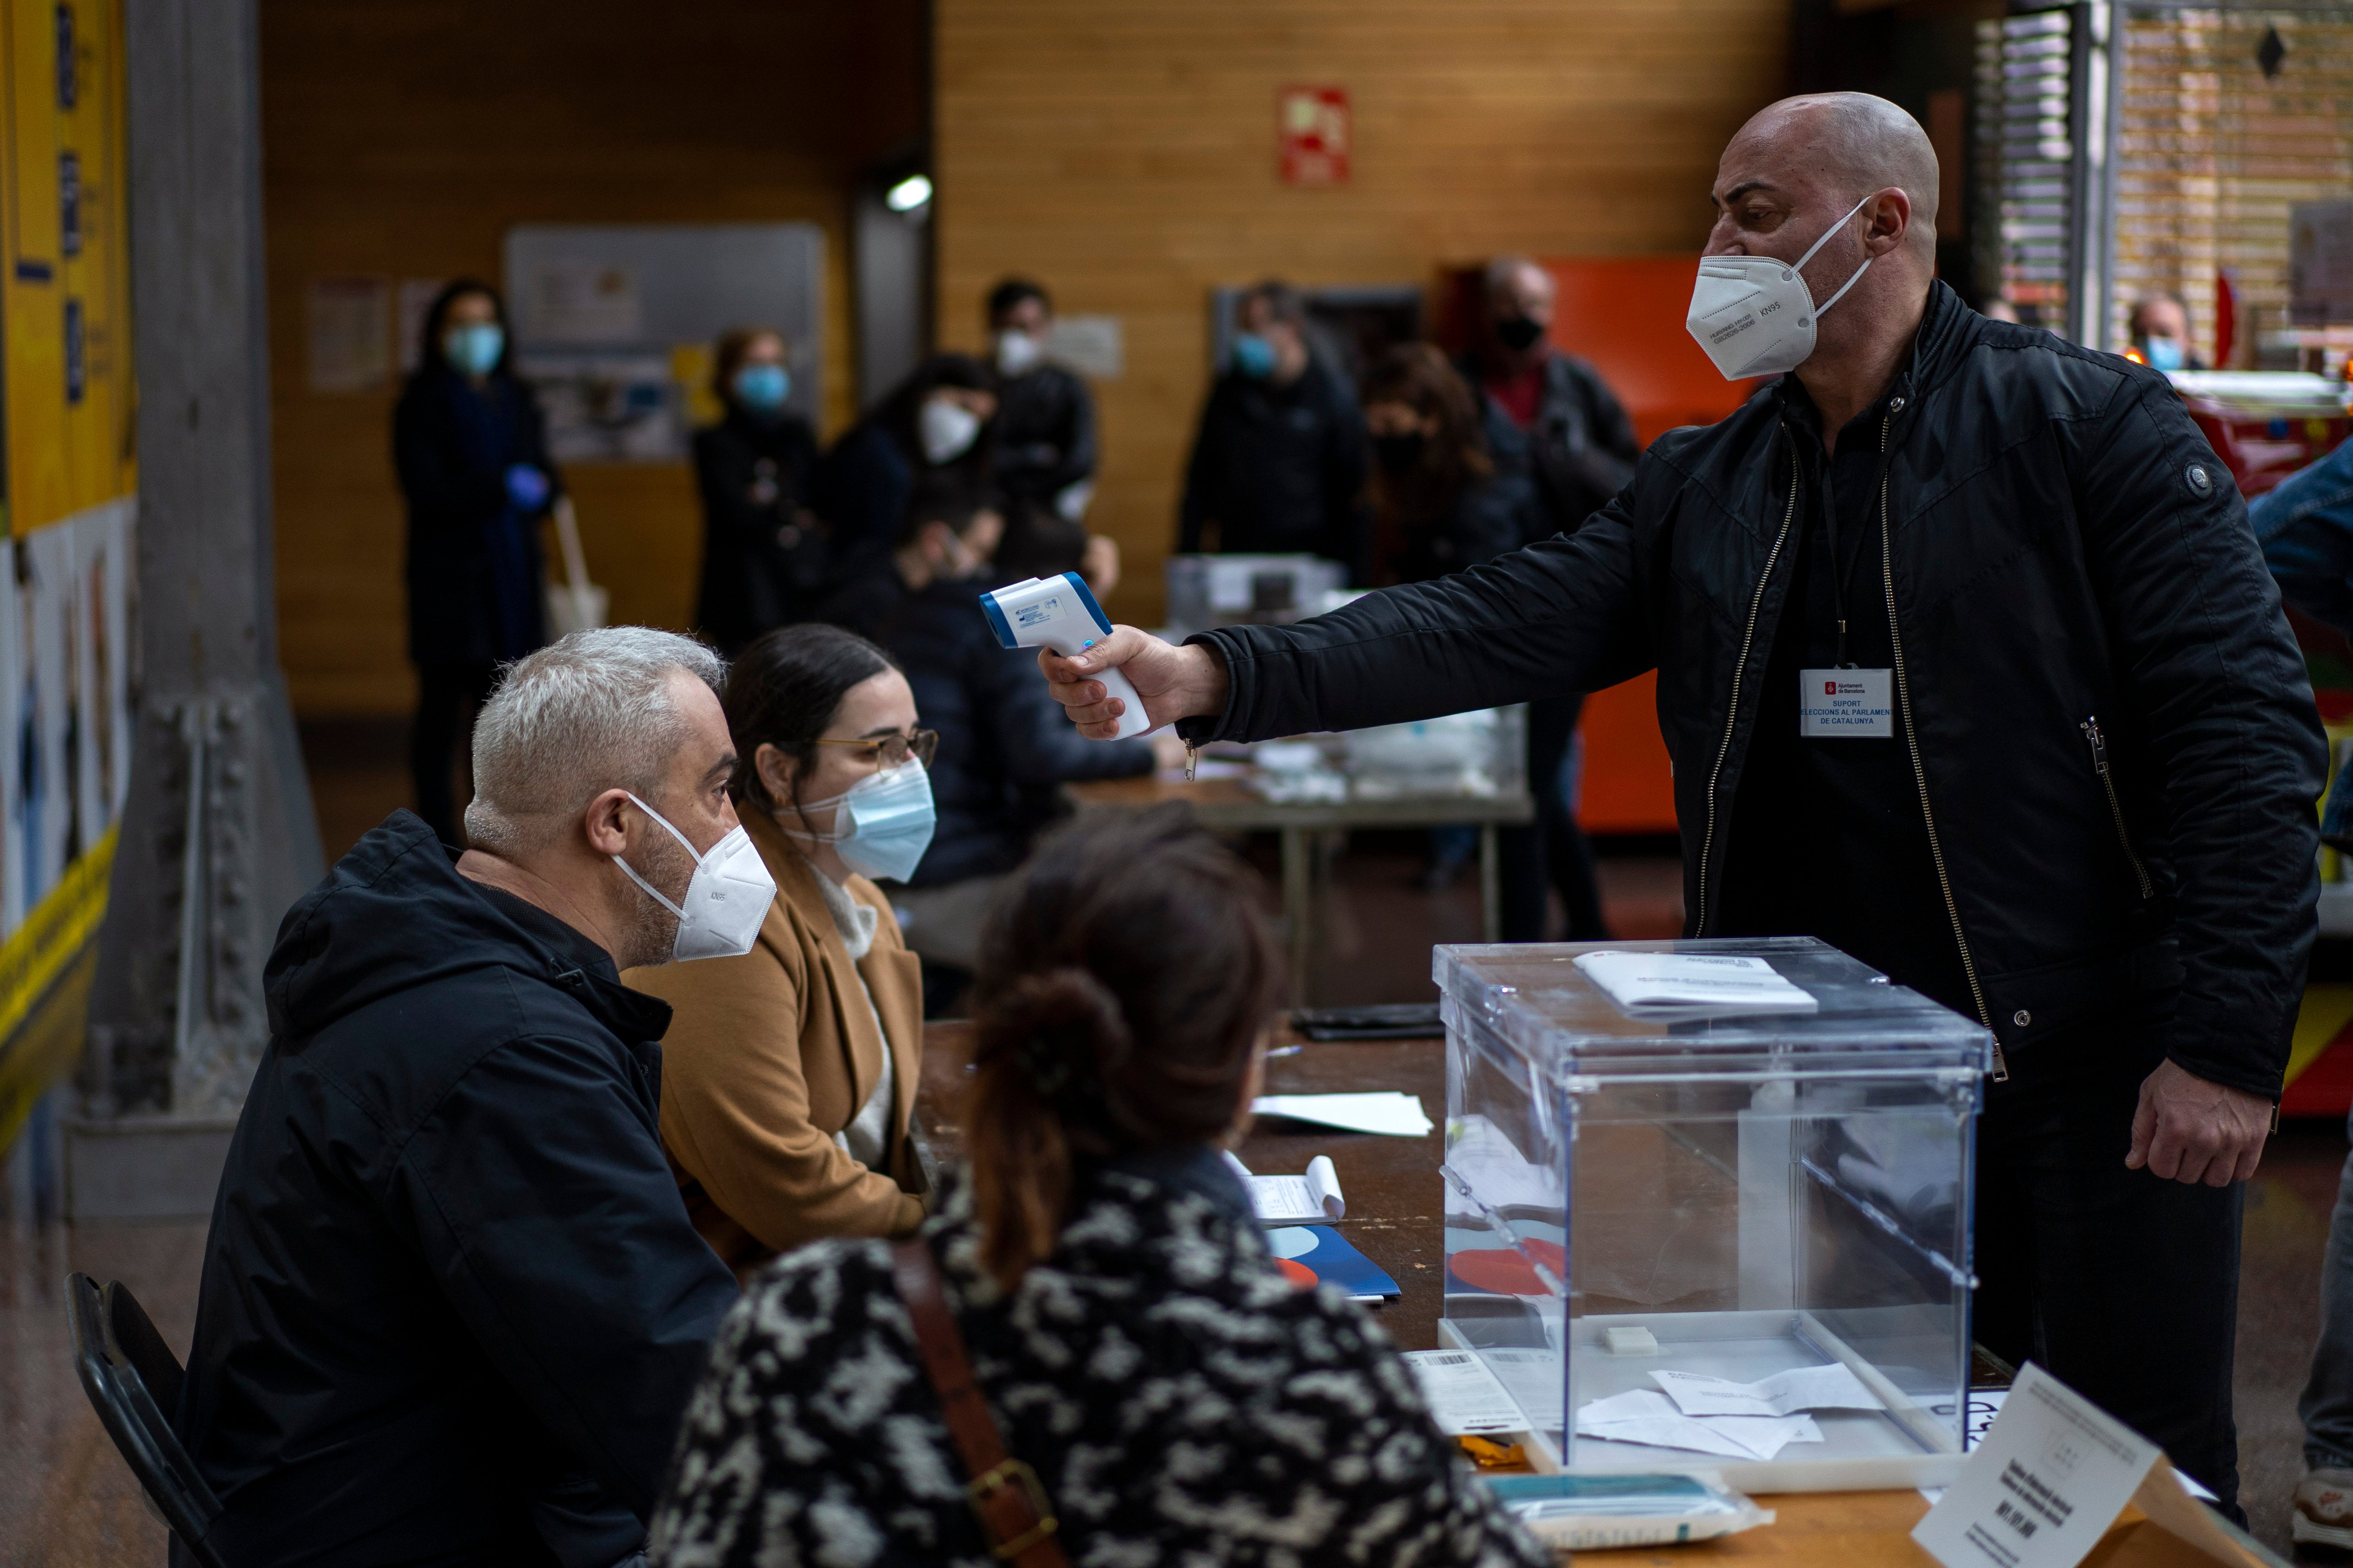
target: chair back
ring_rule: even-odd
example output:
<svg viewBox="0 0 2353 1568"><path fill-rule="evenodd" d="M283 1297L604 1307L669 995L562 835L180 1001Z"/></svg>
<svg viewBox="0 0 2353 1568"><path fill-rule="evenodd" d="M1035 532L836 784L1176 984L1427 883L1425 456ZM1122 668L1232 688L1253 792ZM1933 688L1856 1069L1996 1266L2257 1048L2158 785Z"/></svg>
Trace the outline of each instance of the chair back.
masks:
<svg viewBox="0 0 2353 1568"><path fill-rule="evenodd" d="M227 1568L206 1535L223 1507L175 1436L167 1413L176 1408L185 1373L131 1291L117 1280L101 1288L88 1275L75 1272L68 1279L69 1317L78 1375L102 1424L149 1499L190 1559L206 1568Z"/></svg>

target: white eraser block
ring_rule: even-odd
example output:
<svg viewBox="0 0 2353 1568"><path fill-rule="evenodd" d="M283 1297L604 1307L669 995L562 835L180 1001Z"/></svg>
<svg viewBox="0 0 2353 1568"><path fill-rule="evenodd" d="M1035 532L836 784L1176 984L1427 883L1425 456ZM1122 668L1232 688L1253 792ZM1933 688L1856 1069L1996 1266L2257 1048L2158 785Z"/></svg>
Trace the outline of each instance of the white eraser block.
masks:
<svg viewBox="0 0 2353 1568"><path fill-rule="evenodd" d="M1613 1327L1606 1331L1606 1340L1609 1352L1613 1355L1630 1356L1655 1355L1658 1352L1658 1343L1650 1330L1639 1327Z"/></svg>

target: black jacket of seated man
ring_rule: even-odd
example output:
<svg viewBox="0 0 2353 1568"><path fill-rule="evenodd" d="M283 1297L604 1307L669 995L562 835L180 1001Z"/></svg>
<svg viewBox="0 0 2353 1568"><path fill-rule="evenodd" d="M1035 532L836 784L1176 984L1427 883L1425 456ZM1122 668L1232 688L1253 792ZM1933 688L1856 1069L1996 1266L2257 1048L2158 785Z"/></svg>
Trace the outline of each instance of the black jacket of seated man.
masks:
<svg viewBox="0 0 2353 1568"><path fill-rule="evenodd" d="M1814 933L1991 1027L2001 1053L1979 1126L1978 1324L1999 1352L2029 1354L2150 1437L2228 1501L2236 1489L2230 1387L2240 1190L2174 1183L2124 1167L2138 1081L2167 1058L2195 1077L2271 1099L2279 1093L2316 919L2316 818L2325 746L2303 664L2233 485L2161 374L2031 328L1986 321L1936 283L1908 360L1879 401L1843 429L1831 464L1797 378L1782 378L1717 425L1667 433L1645 453L1631 486L1577 530L1442 580L1385 591L1301 625L1210 631L1231 678L1226 713L1180 727L1191 741L1355 728L1606 687L1653 668L1684 853L1686 935ZM1883 740L1799 740L1795 671L1821 657L1831 514L1860 664L1883 659L1894 673L1894 734Z"/></svg>
<svg viewBox="0 0 2353 1568"><path fill-rule="evenodd" d="M210 1536L237 1568L298 1563L611 1564L634 1549L663 1478L681 1415L736 1285L690 1224L657 1134L659 1047L670 1006L622 985L607 953L548 913L468 879L419 820L396 811L288 913L265 973L271 1037L240 1116L213 1214L188 1374L175 1426L226 1510Z"/></svg>

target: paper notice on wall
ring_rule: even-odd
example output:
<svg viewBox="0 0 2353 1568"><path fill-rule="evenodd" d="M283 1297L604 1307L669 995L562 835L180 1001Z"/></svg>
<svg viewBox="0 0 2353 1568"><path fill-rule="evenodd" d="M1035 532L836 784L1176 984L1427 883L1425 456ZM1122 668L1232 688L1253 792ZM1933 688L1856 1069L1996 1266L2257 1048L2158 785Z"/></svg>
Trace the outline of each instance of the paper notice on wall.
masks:
<svg viewBox="0 0 2353 1568"><path fill-rule="evenodd" d="M421 364L423 331L430 307L448 280L440 279L404 279L398 284L396 344L399 366L403 375L413 374Z"/></svg>
<svg viewBox="0 0 2353 1568"><path fill-rule="evenodd" d="M1112 315L1084 315L1057 318L1048 333L1044 347L1048 357L1087 377L1097 380L1118 379L1124 373L1124 331L1121 318Z"/></svg>
<svg viewBox="0 0 2353 1568"><path fill-rule="evenodd" d="M378 390L388 383L392 370L390 285L381 277L353 276L311 278L306 291L308 384L316 393L351 393Z"/></svg>
<svg viewBox="0 0 2353 1568"><path fill-rule="evenodd" d="M2353 200L2337 200L2292 204L2290 210L2290 270L2291 320L2301 326L2353 321Z"/></svg>
<svg viewBox="0 0 2353 1568"><path fill-rule="evenodd" d="M626 267L594 260L552 259L538 262L525 277L522 335L536 345L628 343L638 339L643 330L642 305L636 274Z"/></svg>

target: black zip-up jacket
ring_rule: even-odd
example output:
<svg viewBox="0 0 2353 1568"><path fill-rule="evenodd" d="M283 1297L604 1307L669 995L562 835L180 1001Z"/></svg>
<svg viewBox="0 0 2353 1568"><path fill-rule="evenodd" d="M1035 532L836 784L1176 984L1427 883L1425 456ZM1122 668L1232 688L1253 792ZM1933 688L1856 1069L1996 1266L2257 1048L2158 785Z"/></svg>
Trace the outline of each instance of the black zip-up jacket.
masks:
<svg viewBox="0 0 2353 1568"><path fill-rule="evenodd" d="M209 1534L226 1561L248 1568L289 1564L554 1564L552 1542L577 1547L584 1520L558 1517L604 1495L648 1518L688 1398L737 1286L690 1223L658 1137L659 1045L670 1008L622 984L604 951L534 907L466 879L422 822L404 810L371 832L286 916L264 977L272 1035L240 1115L214 1209L178 1432L227 1509ZM611 1562L636 1534L624 1513Z"/></svg>
<svg viewBox="0 0 2353 1568"><path fill-rule="evenodd" d="M1543 361L1544 389L1533 426L1523 430L1485 388L1484 367L1476 353L1463 355L1456 367L1480 405L1482 431L1500 478L1515 479L1531 488L1539 505L1532 521L1547 523L1519 541L1525 543L1557 531L1574 531L1590 513L1608 502L1632 476L1641 449L1622 405L1590 363L1556 349Z"/></svg>
<svg viewBox="0 0 2353 1568"><path fill-rule="evenodd" d="M1905 742L1973 1001L2008 1053L2130 1005L2163 1007L2168 1056L2196 1076L2267 1097L2278 1094L2316 918L2316 819L2325 747L2305 669L2233 485L2161 374L2031 328L1986 321L1936 284L1908 363L1886 398L1885 567L1870 600L1890 620ZM1789 570L1775 570L1803 515L1778 384L1715 426L1672 431L1651 447L1629 488L1580 529L1438 582L1389 590L1293 627L1232 627L1210 633L1232 677L1227 712L1184 726L1187 738L1254 738L1371 725L1609 686L1653 668L1684 848L1687 934L1710 935L1731 821Z"/></svg>

